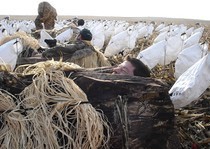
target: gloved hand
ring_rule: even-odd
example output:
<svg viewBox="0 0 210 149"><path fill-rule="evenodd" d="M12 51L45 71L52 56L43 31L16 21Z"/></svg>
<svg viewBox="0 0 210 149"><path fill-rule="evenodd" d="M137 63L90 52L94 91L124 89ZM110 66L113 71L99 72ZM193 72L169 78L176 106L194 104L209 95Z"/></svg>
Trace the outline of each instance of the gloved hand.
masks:
<svg viewBox="0 0 210 149"><path fill-rule="evenodd" d="M55 39L45 39L44 41L51 49L51 47L55 47L57 43L57 40Z"/></svg>
<svg viewBox="0 0 210 149"><path fill-rule="evenodd" d="M42 53L46 50L44 48L40 47L38 47L40 48L36 50L40 53Z"/></svg>

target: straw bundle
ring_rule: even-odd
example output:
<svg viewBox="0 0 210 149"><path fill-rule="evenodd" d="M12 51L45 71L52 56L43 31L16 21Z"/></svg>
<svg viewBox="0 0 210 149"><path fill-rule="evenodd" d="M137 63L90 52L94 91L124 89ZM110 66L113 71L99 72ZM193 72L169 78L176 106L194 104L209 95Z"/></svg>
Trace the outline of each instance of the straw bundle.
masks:
<svg viewBox="0 0 210 149"><path fill-rule="evenodd" d="M5 141L1 144L7 148L39 148L51 149L64 148L73 149L77 148L88 149L90 148L95 149L101 147L106 147L110 137L109 134L109 126L102 114L95 110L89 102L86 95L74 82L74 81L64 76L63 72L59 69L61 62L48 61L47 64L45 62L41 62L27 68L24 72L26 74L36 72L33 77L33 82L22 91L19 95L20 101L14 108L15 109L8 113L8 122L6 126L10 123L14 131L8 130L5 131L6 136L1 136L1 140Z"/></svg>
<svg viewBox="0 0 210 149"><path fill-rule="evenodd" d="M16 73L22 73L23 75L38 74L41 72L50 70L63 70L61 71L68 70L76 69L80 69L82 68L78 65L70 62L62 62L62 59L61 59L58 61L54 61L54 59L50 60L40 62L33 64L31 64L19 65L15 70Z"/></svg>
<svg viewBox="0 0 210 149"><path fill-rule="evenodd" d="M17 38L21 38L23 46L24 46L24 49L32 48L32 49L36 50L40 47L38 41L38 40L26 33L22 31L18 31L20 32L16 32L12 35L9 35L0 40L0 45L2 45L7 42L13 39Z"/></svg>
<svg viewBox="0 0 210 149"><path fill-rule="evenodd" d="M26 126L27 124L20 121L17 121L12 118L13 117L22 118L23 120L23 117L20 112L17 109L16 106L15 102L17 102L19 100L9 93L3 90L1 90L0 93L0 99L1 105L0 103L0 108L1 118L0 116L1 121L0 126L1 126L0 133L0 143L1 141L0 147L4 149L15 148L22 148L23 146L23 141L27 140L25 138L24 130L26 129ZM27 144L25 143L24 143L25 145ZM16 109L16 110L12 110L15 109ZM13 111L12 113L10 112ZM23 131L20 130L22 129Z"/></svg>

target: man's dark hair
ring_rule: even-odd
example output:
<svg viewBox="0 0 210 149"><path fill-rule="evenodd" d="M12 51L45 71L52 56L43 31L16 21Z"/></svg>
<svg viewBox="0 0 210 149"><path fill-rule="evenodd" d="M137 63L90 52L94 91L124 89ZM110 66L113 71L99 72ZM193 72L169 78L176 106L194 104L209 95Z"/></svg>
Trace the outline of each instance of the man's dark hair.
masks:
<svg viewBox="0 0 210 149"><path fill-rule="evenodd" d="M80 32L81 38L82 40L86 40L91 41L92 39L92 32L91 34L90 30L84 28L84 30L83 28Z"/></svg>
<svg viewBox="0 0 210 149"><path fill-rule="evenodd" d="M134 76L149 77L150 77L151 70L141 61L140 60L135 58L131 58L130 56L127 56L125 60L129 61L135 68L133 74L134 72Z"/></svg>
<svg viewBox="0 0 210 149"><path fill-rule="evenodd" d="M83 19L79 19L77 23L79 27L80 26L83 26L85 22L84 21Z"/></svg>

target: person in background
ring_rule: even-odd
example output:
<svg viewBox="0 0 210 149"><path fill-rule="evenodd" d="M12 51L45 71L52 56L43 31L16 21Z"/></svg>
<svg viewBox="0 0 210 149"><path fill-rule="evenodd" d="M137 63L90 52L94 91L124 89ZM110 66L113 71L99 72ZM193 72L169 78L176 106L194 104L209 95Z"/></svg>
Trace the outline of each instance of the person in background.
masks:
<svg viewBox="0 0 210 149"><path fill-rule="evenodd" d="M84 19L82 19L74 18L72 22L71 20L72 23L69 25L74 28L75 28L79 27L84 26L85 22ZM82 29L83 29L83 28L82 27Z"/></svg>
<svg viewBox="0 0 210 149"><path fill-rule="evenodd" d="M78 25L79 26L83 26L85 23L84 19L79 19L77 23Z"/></svg>
<svg viewBox="0 0 210 149"><path fill-rule="evenodd" d="M70 40L71 40L71 41L76 39L78 36L81 30L85 28L84 27L85 21L82 19L78 19L76 20L71 24L70 25L70 26L73 31L73 35Z"/></svg>
<svg viewBox="0 0 210 149"><path fill-rule="evenodd" d="M49 58L59 59L62 58L64 62L65 61L68 62L72 62L79 65L80 66L86 68L92 68L106 66L111 66L110 62L107 59L102 53L94 48L91 44L92 37L92 33L87 29L82 29L77 37L75 41L72 41L67 44L66 44L63 46L60 45L46 50L42 53L42 57L50 59Z"/></svg>
<svg viewBox="0 0 210 149"><path fill-rule="evenodd" d="M36 27L36 30L43 29L43 25L44 23L44 28L50 30L54 28L55 22L57 19L57 13L56 9L52 6L51 5L50 3L44 1L44 2L39 3L38 8L38 16L36 18L34 22Z"/></svg>
<svg viewBox="0 0 210 149"><path fill-rule="evenodd" d="M79 19L77 22L77 28L81 30L85 28L84 27L85 21L83 19Z"/></svg>
<svg viewBox="0 0 210 149"><path fill-rule="evenodd" d="M151 71L143 62L138 59L134 58L132 58L129 56L128 56L124 59L126 60L117 66L118 67L113 68L113 74L127 75L136 76L146 77L150 77Z"/></svg>

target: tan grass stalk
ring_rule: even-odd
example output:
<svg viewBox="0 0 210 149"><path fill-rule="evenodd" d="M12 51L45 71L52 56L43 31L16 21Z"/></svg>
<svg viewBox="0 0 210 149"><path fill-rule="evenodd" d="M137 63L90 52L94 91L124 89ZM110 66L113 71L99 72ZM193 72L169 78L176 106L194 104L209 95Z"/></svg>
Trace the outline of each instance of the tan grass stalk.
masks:
<svg viewBox="0 0 210 149"><path fill-rule="evenodd" d="M3 144L6 148L10 147L15 148L42 148L51 149L64 148L73 149L77 148L86 149L96 149L102 147L102 146L106 148L110 137L110 129L108 124L102 113L98 112L88 101L86 94L74 83L74 81L64 76L62 69L68 66L59 62L49 61L47 62L43 62L32 65L26 68L23 73L27 75L34 73L33 82L23 90L19 96L21 100L18 105L7 115L11 122L10 127L18 126L16 131L12 131L7 137L7 142L10 142L10 145L6 144L6 140ZM27 110L23 113L18 111L20 106ZM68 65L69 70L73 65ZM107 135L103 134L106 130ZM7 133L10 131L4 131Z"/></svg>

